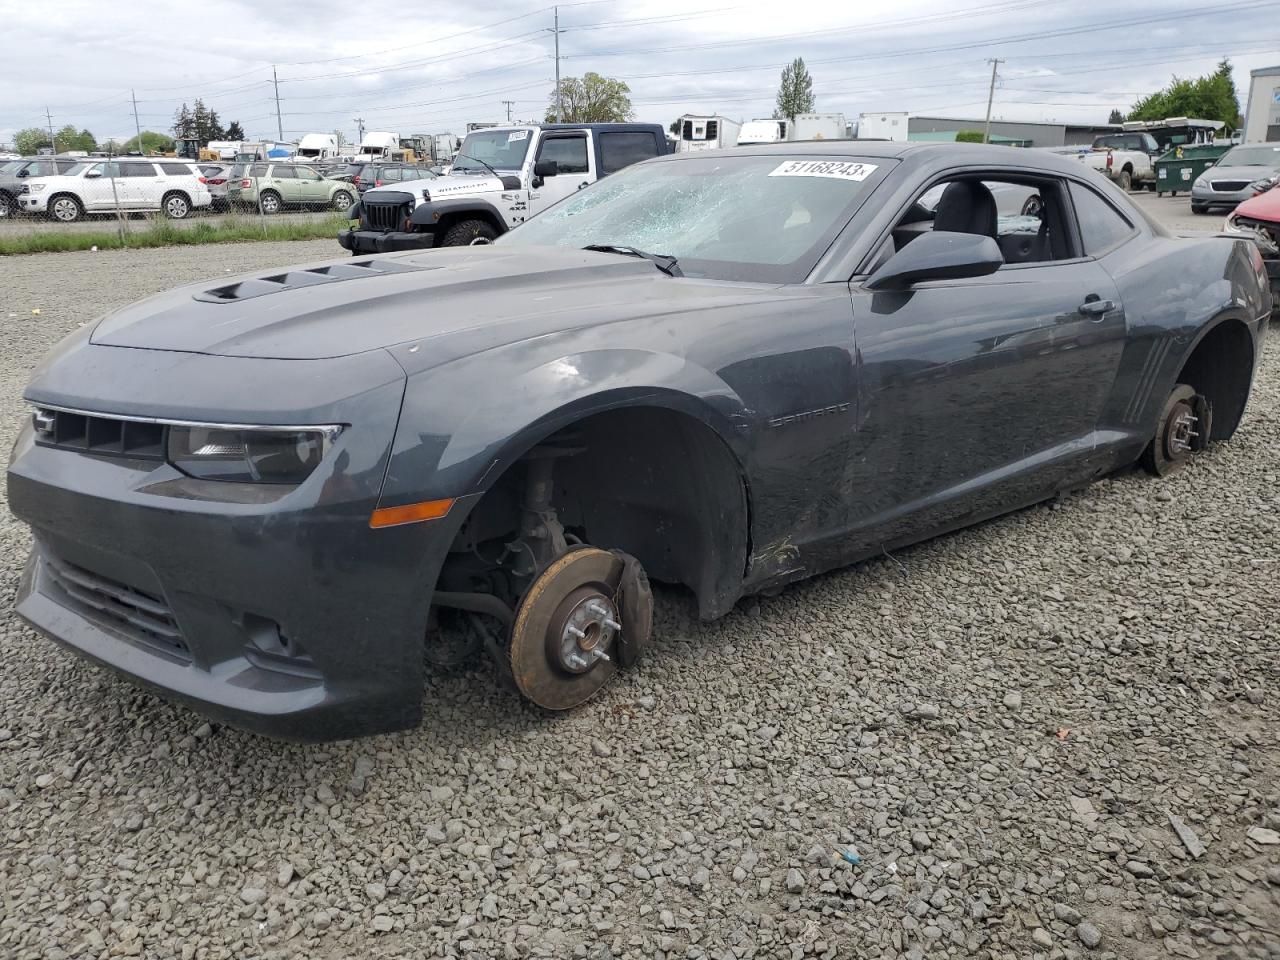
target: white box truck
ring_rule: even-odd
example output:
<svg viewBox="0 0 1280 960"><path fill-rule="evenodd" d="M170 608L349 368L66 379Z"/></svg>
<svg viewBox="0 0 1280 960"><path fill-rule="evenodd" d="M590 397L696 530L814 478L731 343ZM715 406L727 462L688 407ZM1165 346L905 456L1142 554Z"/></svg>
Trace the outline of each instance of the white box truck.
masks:
<svg viewBox="0 0 1280 960"><path fill-rule="evenodd" d="M859 117L857 137L861 139L874 139L896 141L908 141L908 112L900 112L861 113Z"/></svg>
<svg viewBox="0 0 1280 960"><path fill-rule="evenodd" d="M792 139L792 127L790 119L754 119L743 123L737 137L737 145L760 144L782 142Z"/></svg>
<svg viewBox="0 0 1280 960"><path fill-rule="evenodd" d="M794 140L839 140L848 139L848 125L843 113L810 113L808 114L798 114L794 119Z"/></svg>
<svg viewBox="0 0 1280 960"><path fill-rule="evenodd" d="M300 139L295 157L296 161L311 163L327 161L337 157L341 151L335 134L307 133Z"/></svg>
<svg viewBox="0 0 1280 960"><path fill-rule="evenodd" d="M366 162L385 159L390 160L392 156L399 148L400 139L395 133L389 132L370 131L365 134L359 145L356 156L356 162Z"/></svg>
<svg viewBox="0 0 1280 960"><path fill-rule="evenodd" d="M737 145L741 124L722 116L703 116L685 115L680 118L680 134L677 144L677 152L695 151L726 148Z"/></svg>

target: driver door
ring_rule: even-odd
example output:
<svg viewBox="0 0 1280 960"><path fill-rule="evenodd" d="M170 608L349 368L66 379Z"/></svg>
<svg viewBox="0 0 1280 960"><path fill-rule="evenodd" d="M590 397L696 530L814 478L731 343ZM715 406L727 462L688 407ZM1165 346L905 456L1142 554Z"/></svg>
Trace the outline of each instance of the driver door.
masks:
<svg viewBox="0 0 1280 960"><path fill-rule="evenodd" d="M529 216L535 215L596 180L595 153L590 130L549 133L540 141L533 164L545 161L556 161L558 168L557 175L543 178L541 182L536 178L532 178L529 202Z"/></svg>
<svg viewBox="0 0 1280 960"><path fill-rule="evenodd" d="M920 282L902 290L870 292L856 279L852 285L861 417L851 466L850 489L862 492L853 527L876 543L891 545L1034 501L1089 478L1110 460L1096 430L1125 344L1126 326L1117 286L1102 266L1082 252L1065 183L1047 178L1038 188L1040 229L1028 228L1024 195L993 189L1000 212L996 237L1007 263L990 276ZM897 228L890 248L911 243L913 231Z"/></svg>

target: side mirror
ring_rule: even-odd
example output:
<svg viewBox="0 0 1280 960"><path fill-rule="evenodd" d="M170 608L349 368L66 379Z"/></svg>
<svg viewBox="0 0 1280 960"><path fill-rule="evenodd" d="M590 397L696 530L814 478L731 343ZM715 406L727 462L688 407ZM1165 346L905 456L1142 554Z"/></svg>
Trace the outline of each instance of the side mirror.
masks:
<svg viewBox="0 0 1280 960"><path fill-rule="evenodd" d="M102 172L99 170L89 170L83 175L87 178L98 178L102 176Z"/></svg>
<svg viewBox="0 0 1280 960"><path fill-rule="evenodd" d="M23 168L17 172L17 177L22 178L28 177L30 175L27 168Z"/></svg>
<svg viewBox="0 0 1280 960"><path fill-rule="evenodd" d="M932 231L921 235L895 254L869 277L864 286L873 291L906 288L921 281L970 278L990 275L1006 263L994 238L982 235L941 231Z"/></svg>
<svg viewBox="0 0 1280 960"><path fill-rule="evenodd" d="M558 165L557 161L551 160L543 160L535 163L533 170L533 177L540 178L553 177L558 175Z"/></svg>

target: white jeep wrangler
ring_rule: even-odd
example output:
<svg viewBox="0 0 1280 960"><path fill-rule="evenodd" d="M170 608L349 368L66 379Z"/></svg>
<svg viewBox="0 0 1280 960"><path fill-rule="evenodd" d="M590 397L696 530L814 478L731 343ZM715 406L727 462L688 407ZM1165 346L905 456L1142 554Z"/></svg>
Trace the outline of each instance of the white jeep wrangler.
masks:
<svg viewBox="0 0 1280 960"><path fill-rule="evenodd" d="M486 128L467 134L448 174L421 180L391 184L367 190L348 214L359 226L339 232L339 243L355 255L430 247L467 245L479 238L492 239L601 177L639 161L670 152L664 128L658 124L600 123L527 125Z"/></svg>

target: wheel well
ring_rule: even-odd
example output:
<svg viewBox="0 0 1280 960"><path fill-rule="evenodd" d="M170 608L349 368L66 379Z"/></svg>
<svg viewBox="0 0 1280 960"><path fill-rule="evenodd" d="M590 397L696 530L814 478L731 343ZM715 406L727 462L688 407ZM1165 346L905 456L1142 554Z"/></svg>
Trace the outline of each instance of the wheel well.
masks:
<svg viewBox="0 0 1280 960"><path fill-rule="evenodd" d="M177 189L166 191L162 198L162 202L172 196L180 196L187 200L189 204L191 202L189 194L185 190Z"/></svg>
<svg viewBox="0 0 1280 960"><path fill-rule="evenodd" d="M553 503L564 529L596 547L621 549L637 557L652 580L687 585L697 595L700 615L706 620L725 614L739 597L749 550L747 491L737 459L713 430L691 416L664 408L628 407L592 415L543 439L538 449L554 446L576 451L555 461ZM505 538L516 528L527 460L515 460L490 487L472 511L459 534L452 552L470 551L470 545Z"/></svg>
<svg viewBox="0 0 1280 960"><path fill-rule="evenodd" d="M1133 170L1133 167L1131 163L1127 163L1122 167L1122 172L1127 172L1132 174Z"/></svg>
<svg viewBox="0 0 1280 960"><path fill-rule="evenodd" d="M457 224L469 220L480 220L490 225L499 234L506 233L506 225L488 209L476 209L449 213L442 217L436 228L439 233L443 234Z"/></svg>
<svg viewBox="0 0 1280 960"><path fill-rule="evenodd" d="M1195 347L1178 374L1177 382L1187 384L1206 397L1212 407L1213 416L1210 440L1226 440L1233 435L1242 418L1249 392L1254 360L1253 342L1245 323L1230 317L1212 328Z"/></svg>

